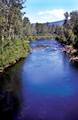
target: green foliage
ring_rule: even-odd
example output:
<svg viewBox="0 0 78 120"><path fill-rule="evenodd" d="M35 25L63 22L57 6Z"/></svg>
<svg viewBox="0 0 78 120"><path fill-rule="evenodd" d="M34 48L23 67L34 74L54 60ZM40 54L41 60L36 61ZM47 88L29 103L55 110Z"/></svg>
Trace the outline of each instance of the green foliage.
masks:
<svg viewBox="0 0 78 120"><path fill-rule="evenodd" d="M69 14L67 11L64 15L65 15L65 18L64 25L60 27L58 25L55 30L56 36L57 39L62 42L69 45L71 44L78 49L78 11L74 11ZM71 17L70 18L70 19L67 18Z"/></svg>
<svg viewBox="0 0 78 120"><path fill-rule="evenodd" d="M44 24L40 23L36 23L34 26L35 30L35 35L41 36L39 35L44 36L49 35L54 33L54 26L47 25L49 24L47 23L42 23Z"/></svg>
<svg viewBox="0 0 78 120"><path fill-rule="evenodd" d="M32 33L32 27L28 18L26 17L24 17L23 22L23 35L26 36L30 36Z"/></svg>
<svg viewBox="0 0 78 120"><path fill-rule="evenodd" d="M22 40L18 39L20 40L15 40L13 44L13 42L10 42L8 46L4 47L3 52L2 50L2 54L0 54L0 58L1 56L2 60L0 60L0 67L4 67L10 65L10 64L14 64L16 61L16 60L20 60L18 59L26 57L30 49L29 46L28 41L24 40ZM1 53L1 49L0 51Z"/></svg>
<svg viewBox="0 0 78 120"><path fill-rule="evenodd" d="M28 38L26 36L30 34L32 34L30 30L31 28L30 22L29 22L28 18L24 18L23 20L22 16L23 18L23 14L22 11L21 11L23 7L23 2L25 1L21 0L1 0L0 3L0 69L4 69L2 68L9 66L10 64L14 64L15 62L21 58L26 57L27 53L28 55L29 49L29 45ZM25 33L26 31L26 35Z"/></svg>

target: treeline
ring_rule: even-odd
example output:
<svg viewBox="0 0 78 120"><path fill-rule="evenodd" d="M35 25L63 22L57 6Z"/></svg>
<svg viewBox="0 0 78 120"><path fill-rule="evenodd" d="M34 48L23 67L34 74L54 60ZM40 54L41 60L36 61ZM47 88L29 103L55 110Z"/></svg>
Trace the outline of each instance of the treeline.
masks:
<svg viewBox="0 0 78 120"><path fill-rule="evenodd" d="M23 17L24 15L23 11L22 13L23 6L25 1L23 0L0 0L0 69L2 70L4 67L9 65L10 64L14 63L15 61L20 59L21 58L26 56L26 55L29 51L29 38L26 36L30 36L32 33L31 25L29 19L27 17Z"/></svg>
<svg viewBox="0 0 78 120"><path fill-rule="evenodd" d="M41 38L46 39L44 38L48 39L52 39L54 35L53 36L55 29L55 25L54 24L46 23L34 23L36 24L32 24L32 33L35 37L36 35L36 38Z"/></svg>
<svg viewBox="0 0 78 120"><path fill-rule="evenodd" d="M54 28L54 25L49 25L49 23L42 23L44 24L40 23L36 23L35 25L36 35L52 35L54 31L53 32Z"/></svg>
<svg viewBox="0 0 78 120"><path fill-rule="evenodd" d="M73 48L74 46L77 50L78 48L78 11L74 11L69 13L67 12L63 15L65 15L65 18L63 26L57 26L56 30L55 28L56 39L57 39L61 42L68 45L73 45Z"/></svg>

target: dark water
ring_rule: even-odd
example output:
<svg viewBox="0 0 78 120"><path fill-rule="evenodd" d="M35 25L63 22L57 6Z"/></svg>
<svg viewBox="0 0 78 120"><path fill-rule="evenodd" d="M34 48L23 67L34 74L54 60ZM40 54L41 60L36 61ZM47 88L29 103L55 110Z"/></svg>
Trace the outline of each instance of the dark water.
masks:
<svg viewBox="0 0 78 120"><path fill-rule="evenodd" d="M32 51L30 55L28 57L24 62L23 66L22 66L20 75L22 83L22 105L17 116L15 120L78 120L78 69L74 66L70 64L67 56L65 55L64 54L61 49L62 47L57 41L39 40L40 41L35 41L31 43Z"/></svg>
<svg viewBox="0 0 78 120"><path fill-rule="evenodd" d="M18 63L18 64L12 66L7 68L8 69L5 69L3 73L0 73L0 120L14 120L15 117L18 112L19 108L20 110L21 102L21 83L20 74L19 76L20 71L19 71L22 65L22 61L21 61L19 62Z"/></svg>

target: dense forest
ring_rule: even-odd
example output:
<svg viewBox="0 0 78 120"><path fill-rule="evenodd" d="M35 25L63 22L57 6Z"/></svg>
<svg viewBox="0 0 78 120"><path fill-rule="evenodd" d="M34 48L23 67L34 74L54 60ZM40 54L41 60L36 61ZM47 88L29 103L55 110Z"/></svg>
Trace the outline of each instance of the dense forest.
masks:
<svg viewBox="0 0 78 120"><path fill-rule="evenodd" d="M62 26L56 25L49 25L49 23L45 23L43 24L39 23L31 24L28 18L23 16L26 13L22 12L22 10L24 7L24 0L1 0L0 3L0 70L2 71L3 68L15 63L17 61L21 58L27 57L26 56L30 50L29 44L30 40L32 40L36 38L39 38L39 36L46 36L55 38L61 42L68 45L72 45L75 49L76 47L76 52L73 53L77 55L78 43L78 11L74 11L70 13L67 12L64 14L65 16L64 24Z"/></svg>
<svg viewBox="0 0 78 120"><path fill-rule="evenodd" d="M18 60L23 57L25 57L29 50L29 44L27 36L31 33L31 25L29 19L27 17L23 17L24 13L22 12L24 1L22 0L1 0L0 3L0 67L1 71L5 66L9 66L8 65L13 63L17 60Z"/></svg>

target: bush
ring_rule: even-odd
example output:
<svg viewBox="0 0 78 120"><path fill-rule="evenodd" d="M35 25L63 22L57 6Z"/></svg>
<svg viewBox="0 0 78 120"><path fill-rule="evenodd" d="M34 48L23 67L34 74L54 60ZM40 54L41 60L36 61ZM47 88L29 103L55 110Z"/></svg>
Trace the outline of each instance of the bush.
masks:
<svg viewBox="0 0 78 120"><path fill-rule="evenodd" d="M74 47L78 49L78 37L76 37L74 42L73 45Z"/></svg>
<svg viewBox="0 0 78 120"><path fill-rule="evenodd" d="M10 44L7 46L3 48L2 47L2 51L0 48L0 59L1 57L0 62L0 67L1 69L5 67L5 66L9 66L9 64L13 64L14 63L21 58L22 58L26 57L30 49L29 44L30 43L26 40L15 40L14 42L10 41Z"/></svg>

